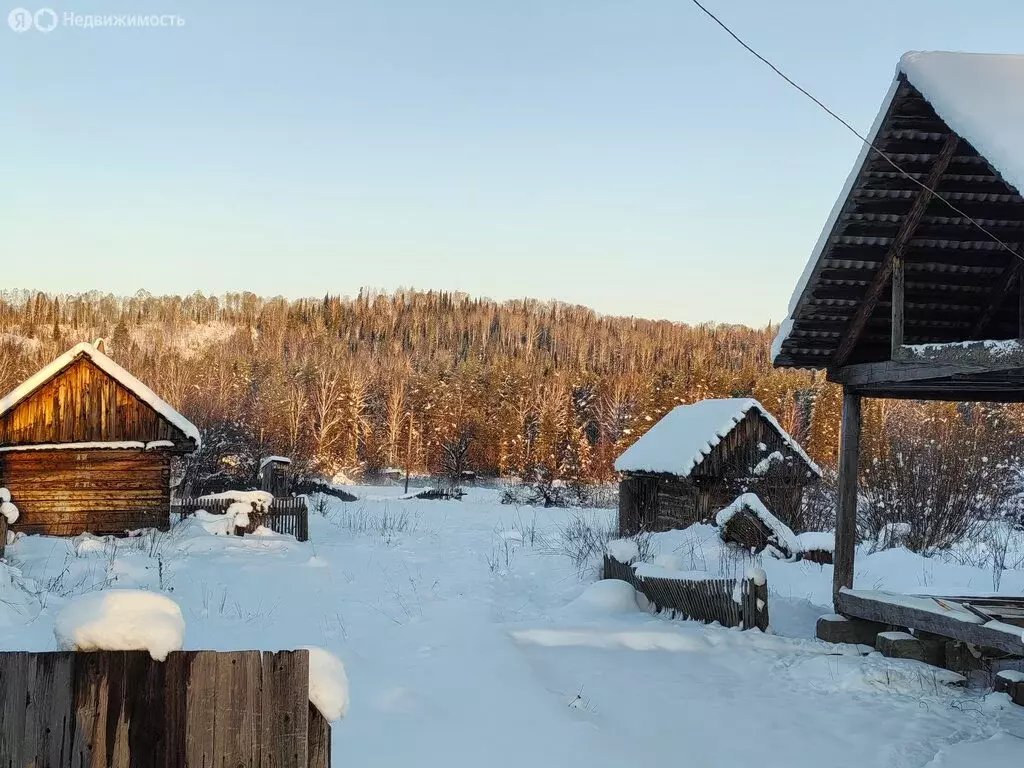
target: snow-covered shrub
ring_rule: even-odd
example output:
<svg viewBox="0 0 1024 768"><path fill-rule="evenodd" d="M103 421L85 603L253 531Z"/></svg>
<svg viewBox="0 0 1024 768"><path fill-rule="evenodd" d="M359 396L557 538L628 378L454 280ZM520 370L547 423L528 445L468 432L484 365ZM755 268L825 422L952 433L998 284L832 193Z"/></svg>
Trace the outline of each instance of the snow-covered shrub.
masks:
<svg viewBox="0 0 1024 768"><path fill-rule="evenodd" d="M70 601L57 615L54 627L55 636L61 649L79 651L116 650L147 650L154 659L165 660L169 652L182 649L184 643L185 623L177 603L162 594L134 589L115 589L89 593Z"/></svg>
<svg viewBox="0 0 1024 768"><path fill-rule="evenodd" d="M17 506L13 503L10 491L4 487L0 487L0 516L5 517L8 525L13 525L18 519L20 514Z"/></svg>
<svg viewBox="0 0 1024 768"><path fill-rule="evenodd" d="M1017 481L1013 458L1021 441L1001 408L964 405L902 403L891 412L877 437L883 451L861 466L862 505L858 512L858 533L863 540L876 541L895 523L907 532L899 544L927 556L946 549L973 532L986 519L996 514L1015 490Z"/></svg>
<svg viewBox="0 0 1024 768"><path fill-rule="evenodd" d="M202 430L202 446L183 460L181 487L181 496L198 497L227 490L231 488L256 488L259 463L265 451L256 438L242 424L232 421L218 421Z"/></svg>

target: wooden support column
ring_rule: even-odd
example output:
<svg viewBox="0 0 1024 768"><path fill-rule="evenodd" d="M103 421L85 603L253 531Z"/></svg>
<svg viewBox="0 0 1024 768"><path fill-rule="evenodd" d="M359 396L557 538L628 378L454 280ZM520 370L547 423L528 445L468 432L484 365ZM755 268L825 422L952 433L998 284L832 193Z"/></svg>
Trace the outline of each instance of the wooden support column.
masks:
<svg viewBox="0 0 1024 768"><path fill-rule="evenodd" d="M902 252L893 259L892 278L891 319L891 359L897 359L900 348L904 342L904 301L905 267L904 258Z"/></svg>
<svg viewBox="0 0 1024 768"><path fill-rule="evenodd" d="M861 422L861 396L844 387L842 410L838 484L838 505L836 519L833 590L834 604L838 605L838 596L841 588L853 586L856 533L856 521Z"/></svg>

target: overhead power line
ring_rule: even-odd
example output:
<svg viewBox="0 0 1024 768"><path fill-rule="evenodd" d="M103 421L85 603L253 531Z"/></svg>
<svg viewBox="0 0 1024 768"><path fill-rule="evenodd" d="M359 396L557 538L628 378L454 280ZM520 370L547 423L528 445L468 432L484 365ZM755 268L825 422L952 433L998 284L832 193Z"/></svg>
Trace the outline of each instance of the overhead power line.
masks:
<svg viewBox="0 0 1024 768"><path fill-rule="evenodd" d="M968 221L981 232L1002 248L1024 262L1024 257L975 219L957 207L938 192L922 182L905 170L848 122L815 96L788 76L778 67L741 38L726 24L698 0L690 0L694 5L720 27L736 42L752 55L768 67L788 84L797 90L838 122L896 170L912 182L942 202L959 216Z"/></svg>

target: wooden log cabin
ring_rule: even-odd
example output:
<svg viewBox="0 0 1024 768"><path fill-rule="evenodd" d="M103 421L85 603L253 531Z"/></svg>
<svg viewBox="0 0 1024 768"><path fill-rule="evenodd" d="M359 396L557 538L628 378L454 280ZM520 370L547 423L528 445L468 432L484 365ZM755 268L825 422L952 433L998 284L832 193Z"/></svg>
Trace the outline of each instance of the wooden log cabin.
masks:
<svg viewBox="0 0 1024 768"><path fill-rule="evenodd" d="M930 400L1024 402L1024 151L1017 111L1024 95L1024 56L931 52L905 54L860 154L808 260L772 348L774 366L820 370L843 387L833 599L839 609L842 590L853 587L862 397Z"/></svg>
<svg viewBox="0 0 1024 768"><path fill-rule="evenodd" d="M146 386L92 344L82 343L69 350L0 400L0 487L7 487L22 513L13 530L38 534L73 536L87 531L97 534L120 534L144 527L168 528L170 511L170 466L172 457L197 450L201 438L197 429Z"/></svg>
<svg viewBox="0 0 1024 768"><path fill-rule="evenodd" d="M820 479L820 470L763 406L751 397L707 400L673 409L615 461L615 469L624 474L619 487L619 535L627 536L642 531L663 531L709 520L742 493L755 491L776 516L791 525L798 521L805 486Z"/></svg>

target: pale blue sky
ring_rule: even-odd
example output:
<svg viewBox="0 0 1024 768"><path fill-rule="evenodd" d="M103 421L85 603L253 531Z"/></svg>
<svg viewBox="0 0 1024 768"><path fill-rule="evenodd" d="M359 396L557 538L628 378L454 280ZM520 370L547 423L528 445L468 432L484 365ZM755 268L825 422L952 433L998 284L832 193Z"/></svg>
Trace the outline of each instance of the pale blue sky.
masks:
<svg viewBox="0 0 1024 768"><path fill-rule="evenodd" d="M51 5L58 14L178 13L186 26L154 29L57 29L49 34L0 32L0 287L170 293L248 290L267 295L354 294L361 286L443 288L498 298L532 296L586 304L606 313L690 321L768 322L782 317L792 288L858 150L857 140L746 54L686 0L380 0L282 3L149 0ZM859 128L870 126L901 53L909 48L1020 52L1024 4L1018 0L706 0L734 29Z"/></svg>

